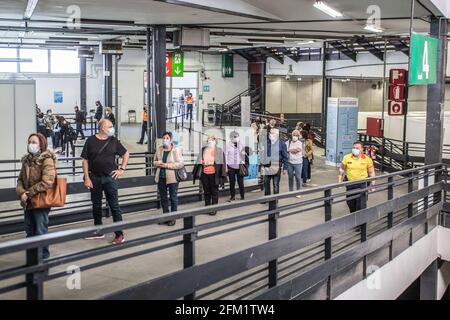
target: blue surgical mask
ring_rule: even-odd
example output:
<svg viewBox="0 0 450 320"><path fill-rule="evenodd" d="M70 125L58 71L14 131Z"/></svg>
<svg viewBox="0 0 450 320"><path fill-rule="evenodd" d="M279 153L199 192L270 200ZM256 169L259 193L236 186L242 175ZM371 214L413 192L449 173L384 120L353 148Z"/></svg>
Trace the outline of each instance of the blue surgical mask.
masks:
<svg viewBox="0 0 450 320"><path fill-rule="evenodd" d="M170 147L170 140L163 140L162 142L163 146L167 148L169 145Z"/></svg>
<svg viewBox="0 0 450 320"><path fill-rule="evenodd" d="M115 135L115 128L113 127L109 129L108 132L108 137L111 137Z"/></svg>
<svg viewBox="0 0 450 320"><path fill-rule="evenodd" d="M360 150L358 149L353 148L352 150L352 154L356 157L358 157L360 154Z"/></svg>

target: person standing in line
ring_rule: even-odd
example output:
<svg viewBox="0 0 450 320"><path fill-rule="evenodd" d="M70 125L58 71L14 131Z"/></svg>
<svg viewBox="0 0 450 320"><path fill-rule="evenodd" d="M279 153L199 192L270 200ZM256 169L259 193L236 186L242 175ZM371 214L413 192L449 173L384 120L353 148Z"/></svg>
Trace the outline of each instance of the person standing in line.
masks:
<svg viewBox="0 0 450 320"><path fill-rule="evenodd" d="M94 115L95 120L96 118L97 124L103 117L103 107L100 101L98 99L95 104L96 104L96 111Z"/></svg>
<svg viewBox="0 0 450 320"><path fill-rule="evenodd" d="M106 119L110 120L113 125L114 126L115 126L116 122L114 114L111 107L107 107L106 110Z"/></svg>
<svg viewBox="0 0 450 320"><path fill-rule="evenodd" d="M264 178L264 195L270 195L271 193L270 187L271 179L273 184L273 194L278 194L280 185L281 171L286 174L288 158L287 148L285 142L279 139L279 129L271 129L269 136L269 141L266 142L266 146L264 149L261 160L262 169L261 174Z"/></svg>
<svg viewBox="0 0 450 320"><path fill-rule="evenodd" d="M240 199L244 201L245 195L244 180L244 176L241 171L241 166L245 166L248 170L249 160L244 147L239 140L239 133L235 131L230 133L230 142L227 143L225 150L225 158L227 166L228 176L230 184L230 198L229 202L234 201L236 192L235 189L236 180L238 183L240 195Z"/></svg>
<svg viewBox="0 0 450 320"><path fill-rule="evenodd" d="M79 110L79 107L77 106L74 107L75 114L76 132L77 136L76 137L78 140L78 134L81 134L81 140L85 140L85 136L83 130L83 124L87 123L86 122L86 117L84 112Z"/></svg>
<svg viewBox="0 0 450 320"><path fill-rule="evenodd" d="M46 130L46 137L50 137L52 142L52 147L54 148L58 147L58 143L56 142L56 138L54 130L56 122L57 122L55 115L53 115L52 110L48 108L46 115L45 115L43 120Z"/></svg>
<svg viewBox="0 0 450 320"><path fill-rule="evenodd" d="M176 172L174 171L184 167L183 157L180 149L175 147L173 143L172 132L165 132L162 137L162 145L158 150L155 156L154 166L157 168L155 174L155 181L158 186L158 190L160 197L161 206L163 210L163 213L169 213L168 192L169 192L171 207L170 213L177 211L178 202L178 198L177 196L179 183L176 178ZM170 221L163 223L171 226L175 225L176 221L171 219Z"/></svg>
<svg viewBox="0 0 450 320"><path fill-rule="evenodd" d="M185 106L185 99L183 94L181 94L178 100L178 110L177 114L179 114L183 115L184 118Z"/></svg>
<svg viewBox="0 0 450 320"><path fill-rule="evenodd" d="M186 114L186 121L190 116L190 120L193 120L193 111L194 99L192 93L189 93L189 94L186 98L187 111Z"/></svg>
<svg viewBox="0 0 450 320"><path fill-rule="evenodd" d="M32 208L31 199L39 193L44 192L53 187L56 176L56 158L55 154L48 150L47 138L39 133L32 133L28 139L28 154L21 158L22 166L17 182L16 192L20 200L21 205L24 209L24 215L26 238L30 237L47 234L48 230L49 216L50 208ZM50 255L48 246L43 247L43 258L47 259Z"/></svg>
<svg viewBox="0 0 450 320"><path fill-rule="evenodd" d="M193 170L193 184L199 178L203 187L205 203L206 206L217 204L219 196L219 186L224 185L226 178L226 169L225 156L223 150L217 146L217 137L214 135L210 135L207 142L207 146L202 148ZM209 213L211 215L218 213L214 211Z"/></svg>
<svg viewBox="0 0 450 320"><path fill-rule="evenodd" d="M338 182L341 183L344 181L356 181L366 179L370 176L372 178L376 177L373 161L370 157L366 156L363 152L363 146L361 141L354 142L352 152L344 156L339 171ZM356 198L347 200L347 204L351 213L362 209L361 197L357 194L347 195L347 199L357 196ZM367 188L367 182L362 182L346 186L347 191L358 189L363 189ZM375 191L374 187L375 185L375 180L371 180L371 191Z"/></svg>
<svg viewBox="0 0 450 320"><path fill-rule="evenodd" d="M98 124L99 128L99 133L88 138L84 146L81 154L84 177L84 185L91 191L91 196L93 215L95 225L102 225L102 196L104 191L114 222L123 221L118 199L118 188L117 179L125 172L129 158L129 153L116 137L114 137L115 131L112 123L107 119L101 119ZM115 237L112 243L119 244L125 241L124 234L120 229L115 232ZM106 237L102 234L97 234L85 239L98 239ZM122 161L119 167L116 166L116 156L122 157Z"/></svg>
<svg viewBox="0 0 450 320"><path fill-rule="evenodd" d="M300 133L297 129L292 132L292 138L288 141L287 149L289 154L288 167L289 191L293 191L294 177L296 181L296 189L301 191L302 179L302 174L303 152L303 144L300 140Z"/></svg>
<svg viewBox="0 0 450 320"><path fill-rule="evenodd" d="M146 105L144 105L143 110L143 116L142 114L143 119L141 131L141 135L140 140L136 143L142 145L144 142L145 137L146 133L148 135L147 131L148 125L148 106ZM148 139L148 136L147 137Z"/></svg>
<svg viewBox="0 0 450 320"><path fill-rule="evenodd" d="M304 142L304 151L303 160L302 175L303 185L307 186L307 185L311 180L311 176L310 165L312 161L313 157L313 146L312 141L308 138L308 134L305 130L301 132L302 138Z"/></svg>

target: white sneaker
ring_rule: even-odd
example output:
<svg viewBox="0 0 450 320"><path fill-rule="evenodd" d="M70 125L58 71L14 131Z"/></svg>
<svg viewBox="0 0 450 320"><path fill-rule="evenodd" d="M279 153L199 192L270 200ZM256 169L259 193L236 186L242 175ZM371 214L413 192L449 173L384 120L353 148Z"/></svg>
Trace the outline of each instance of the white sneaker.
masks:
<svg viewBox="0 0 450 320"><path fill-rule="evenodd" d="M301 199L303 197L301 195L297 195L296 198Z"/></svg>
<svg viewBox="0 0 450 320"><path fill-rule="evenodd" d="M310 183L311 181L311 179L307 179L307 183Z"/></svg>
<svg viewBox="0 0 450 320"><path fill-rule="evenodd" d="M98 235L90 236L83 238L86 240L92 240L101 239L105 238L105 235L104 234L100 234Z"/></svg>

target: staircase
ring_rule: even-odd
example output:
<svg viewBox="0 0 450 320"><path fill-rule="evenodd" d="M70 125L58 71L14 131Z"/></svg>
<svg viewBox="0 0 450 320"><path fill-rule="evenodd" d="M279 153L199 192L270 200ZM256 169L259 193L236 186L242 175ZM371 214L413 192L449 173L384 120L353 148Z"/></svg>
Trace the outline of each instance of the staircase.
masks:
<svg viewBox="0 0 450 320"><path fill-rule="evenodd" d="M235 96L221 105L217 106L215 112L216 117L215 120L215 126L225 126L240 125L241 109L241 98L245 96L251 96L251 113L261 113L263 108L262 103L262 95L261 88L250 88Z"/></svg>

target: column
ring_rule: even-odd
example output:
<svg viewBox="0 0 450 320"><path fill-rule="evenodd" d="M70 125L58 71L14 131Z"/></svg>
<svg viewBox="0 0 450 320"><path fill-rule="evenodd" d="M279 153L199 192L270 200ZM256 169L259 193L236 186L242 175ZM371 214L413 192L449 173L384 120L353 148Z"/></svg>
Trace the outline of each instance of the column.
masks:
<svg viewBox="0 0 450 320"><path fill-rule="evenodd" d="M445 80L446 64L448 20L432 17L430 27L430 32L431 36L438 37L440 41L438 50L437 65L437 80L436 84L428 85L427 91L426 124L425 155L425 165L442 162L443 128L445 85Z"/></svg>
<svg viewBox="0 0 450 320"><path fill-rule="evenodd" d="M80 106L80 111L85 112L87 111L86 100L86 58L80 58L80 103L79 108Z"/></svg>
<svg viewBox="0 0 450 320"><path fill-rule="evenodd" d="M112 97L112 55L110 54L104 54L103 57L103 74L104 78L103 83L103 101L104 111L103 109L104 115L103 113L104 116L105 112L106 107L112 107L113 104Z"/></svg>
<svg viewBox="0 0 450 320"><path fill-rule="evenodd" d="M154 127L154 130L156 137L160 138L166 130L166 67L166 27L162 25L155 25L152 29L152 87L152 111L152 115Z"/></svg>

